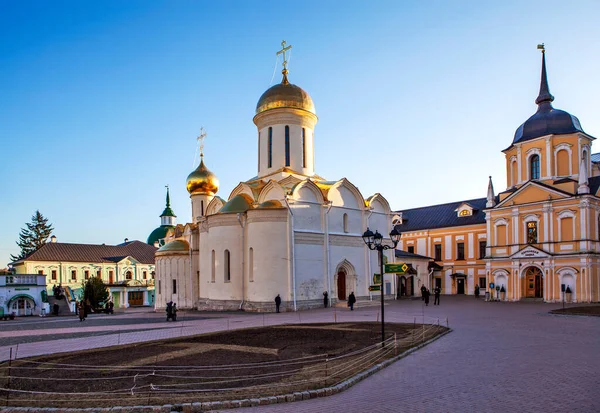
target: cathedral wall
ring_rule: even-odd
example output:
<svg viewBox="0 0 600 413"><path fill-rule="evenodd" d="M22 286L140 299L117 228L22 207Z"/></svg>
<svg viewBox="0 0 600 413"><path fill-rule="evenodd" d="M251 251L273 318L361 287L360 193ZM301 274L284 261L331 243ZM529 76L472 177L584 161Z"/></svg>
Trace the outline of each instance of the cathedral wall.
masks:
<svg viewBox="0 0 600 413"><path fill-rule="evenodd" d="M339 266L346 261L351 265L344 265L346 272L346 294L343 296L347 297L349 293L353 291L357 297L364 297L369 295L368 286L371 285L371 276L367 276L365 273L367 255L365 252L366 247L361 238L355 237L344 237L345 239L331 239L330 254L332 273L332 290L333 298L339 297L338 286L336 281L338 276ZM377 263L376 253L372 261L372 267L376 269Z"/></svg>
<svg viewBox="0 0 600 413"><path fill-rule="evenodd" d="M318 204L300 203L296 203L291 205L294 216L294 226L296 230L302 230L320 232L322 231L322 206Z"/></svg>
<svg viewBox="0 0 600 413"><path fill-rule="evenodd" d="M363 214L361 210L354 207L337 207L333 206L328 214L329 233L347 234L360 235L364 232L363 228L362 219Z"/></svg>
<svg viewBox="0 0 600 413"><path fill-rule="evenodd" d="M200 289L202 295L201 299L218 300L242 300L242 261L243 257L242 228L238 222L236 213L227 215L217 216L219 222L209 222L210 227L207 239L208 249L209 265L208 276L209 283L202 283ZM212 253L213 249L215 253L213 262ZM203 281L207 278L203 276Z"/></svg>
<svg viewBox="0 0 600 413"><path fill-rule="evenodd" d="M191 270L189 253L180 253L178 254L156 256L156 283L155 308L160 310L165 308L167 302L171 301L176 302L179 309L188 308L193 308L195 304L192 299L192 287L190 273Z"/></svg>
<svg viewBox="0 0 600 413"><path fill-rule="evenodd" d="M322 242L313 244L305 243L301 243L297 241L295 245L296 255L296 300L317 300L319 306L322 305L323 292L328 290L327 279L325 272L325 265Z"/></svg>

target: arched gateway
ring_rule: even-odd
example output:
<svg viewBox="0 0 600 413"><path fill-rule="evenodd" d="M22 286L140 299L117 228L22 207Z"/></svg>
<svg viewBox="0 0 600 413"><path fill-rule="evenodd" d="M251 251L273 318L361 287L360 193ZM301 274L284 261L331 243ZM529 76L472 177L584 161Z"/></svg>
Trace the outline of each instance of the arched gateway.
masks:
<svg viewBox="0 0 600 413"><path fill-rule="evenodd" d="M335 284L337 292L336 296L338 300L347 300L348 295L353 292L356 284L356 273L353 265L347 260L343 260L337 267L335 274Z"/></svg>
<svg viewBox="0 0 600 413"><path fill-rule="evenodd" d="M543 272L538 268L532 266L525 269L524 276L524 296L528 298L543 298Z"/></svg>

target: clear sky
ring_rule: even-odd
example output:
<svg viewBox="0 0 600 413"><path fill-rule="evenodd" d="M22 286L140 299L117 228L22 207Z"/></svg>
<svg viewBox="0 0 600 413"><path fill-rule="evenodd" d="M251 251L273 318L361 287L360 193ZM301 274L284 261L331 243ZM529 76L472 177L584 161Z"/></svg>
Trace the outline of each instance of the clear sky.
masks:
<svg viewBox="0 0 600 413"><path fill-rule="evenodd" d="M536 44L546 43L549 82L555 106L578 116L586 133L600 137L598 58L600 2L596 1L283 1L52 1L0 0L0 183L2 224L0 228L0 269L17 250L18 233L37 208L50 219L60 242L117 244L125 238L144 240L160 222L166 184L170 184L172 205L180 223L191 222L191 207L184 181L193 168L200 126L209 132L205 144L205 163L221 180L220 196L226 198L238 182L254 177L257 171L257 132L252 120L257 100L271 84L277 51L283 38L293 46L289 79L312 95L319 119L315 132L317 173L331 181L346 177L367 197L380 191L395 210L486 196L488 175L492 175L497 192L507 187L503 150L510 145L516 128L535 112L541 60ZM280 66L272 82L280 82Z"/></svg>

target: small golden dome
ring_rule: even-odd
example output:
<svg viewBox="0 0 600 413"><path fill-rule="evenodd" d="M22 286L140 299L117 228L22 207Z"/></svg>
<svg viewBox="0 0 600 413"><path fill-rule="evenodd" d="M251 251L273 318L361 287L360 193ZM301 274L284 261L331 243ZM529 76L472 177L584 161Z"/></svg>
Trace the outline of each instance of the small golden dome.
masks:
<svg viewBox="0 0 600 413"><path fill-rule="evenodd" d="M218 178L206 167L203 161L203 157L201 154L201 161L199 166L187 178L187 190L190 194L213 195L217 193L219 186Z"/></svg>
<svg viewBox="0 0 600 413"><path fill-rule="evenodd" d="M304 110L316 115L316 112L314 104L309 94L301 88L288 82L287 77L287 71L284 71L284 76L281 83L273 86L263 93L257 104L256 111L256 115L269 110L279 108L292 108Z"/></svg>

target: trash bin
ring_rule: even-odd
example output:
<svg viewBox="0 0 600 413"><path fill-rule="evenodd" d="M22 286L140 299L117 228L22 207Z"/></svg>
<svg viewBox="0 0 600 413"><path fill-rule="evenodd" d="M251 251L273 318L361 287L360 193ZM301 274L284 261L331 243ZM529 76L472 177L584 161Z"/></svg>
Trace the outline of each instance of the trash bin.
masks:
<svg viewBox="0 0 600 413"><path fill-rule="evenodd" d="M485 294L485 301L490 301L490 293L486 291Z"/></svg>

